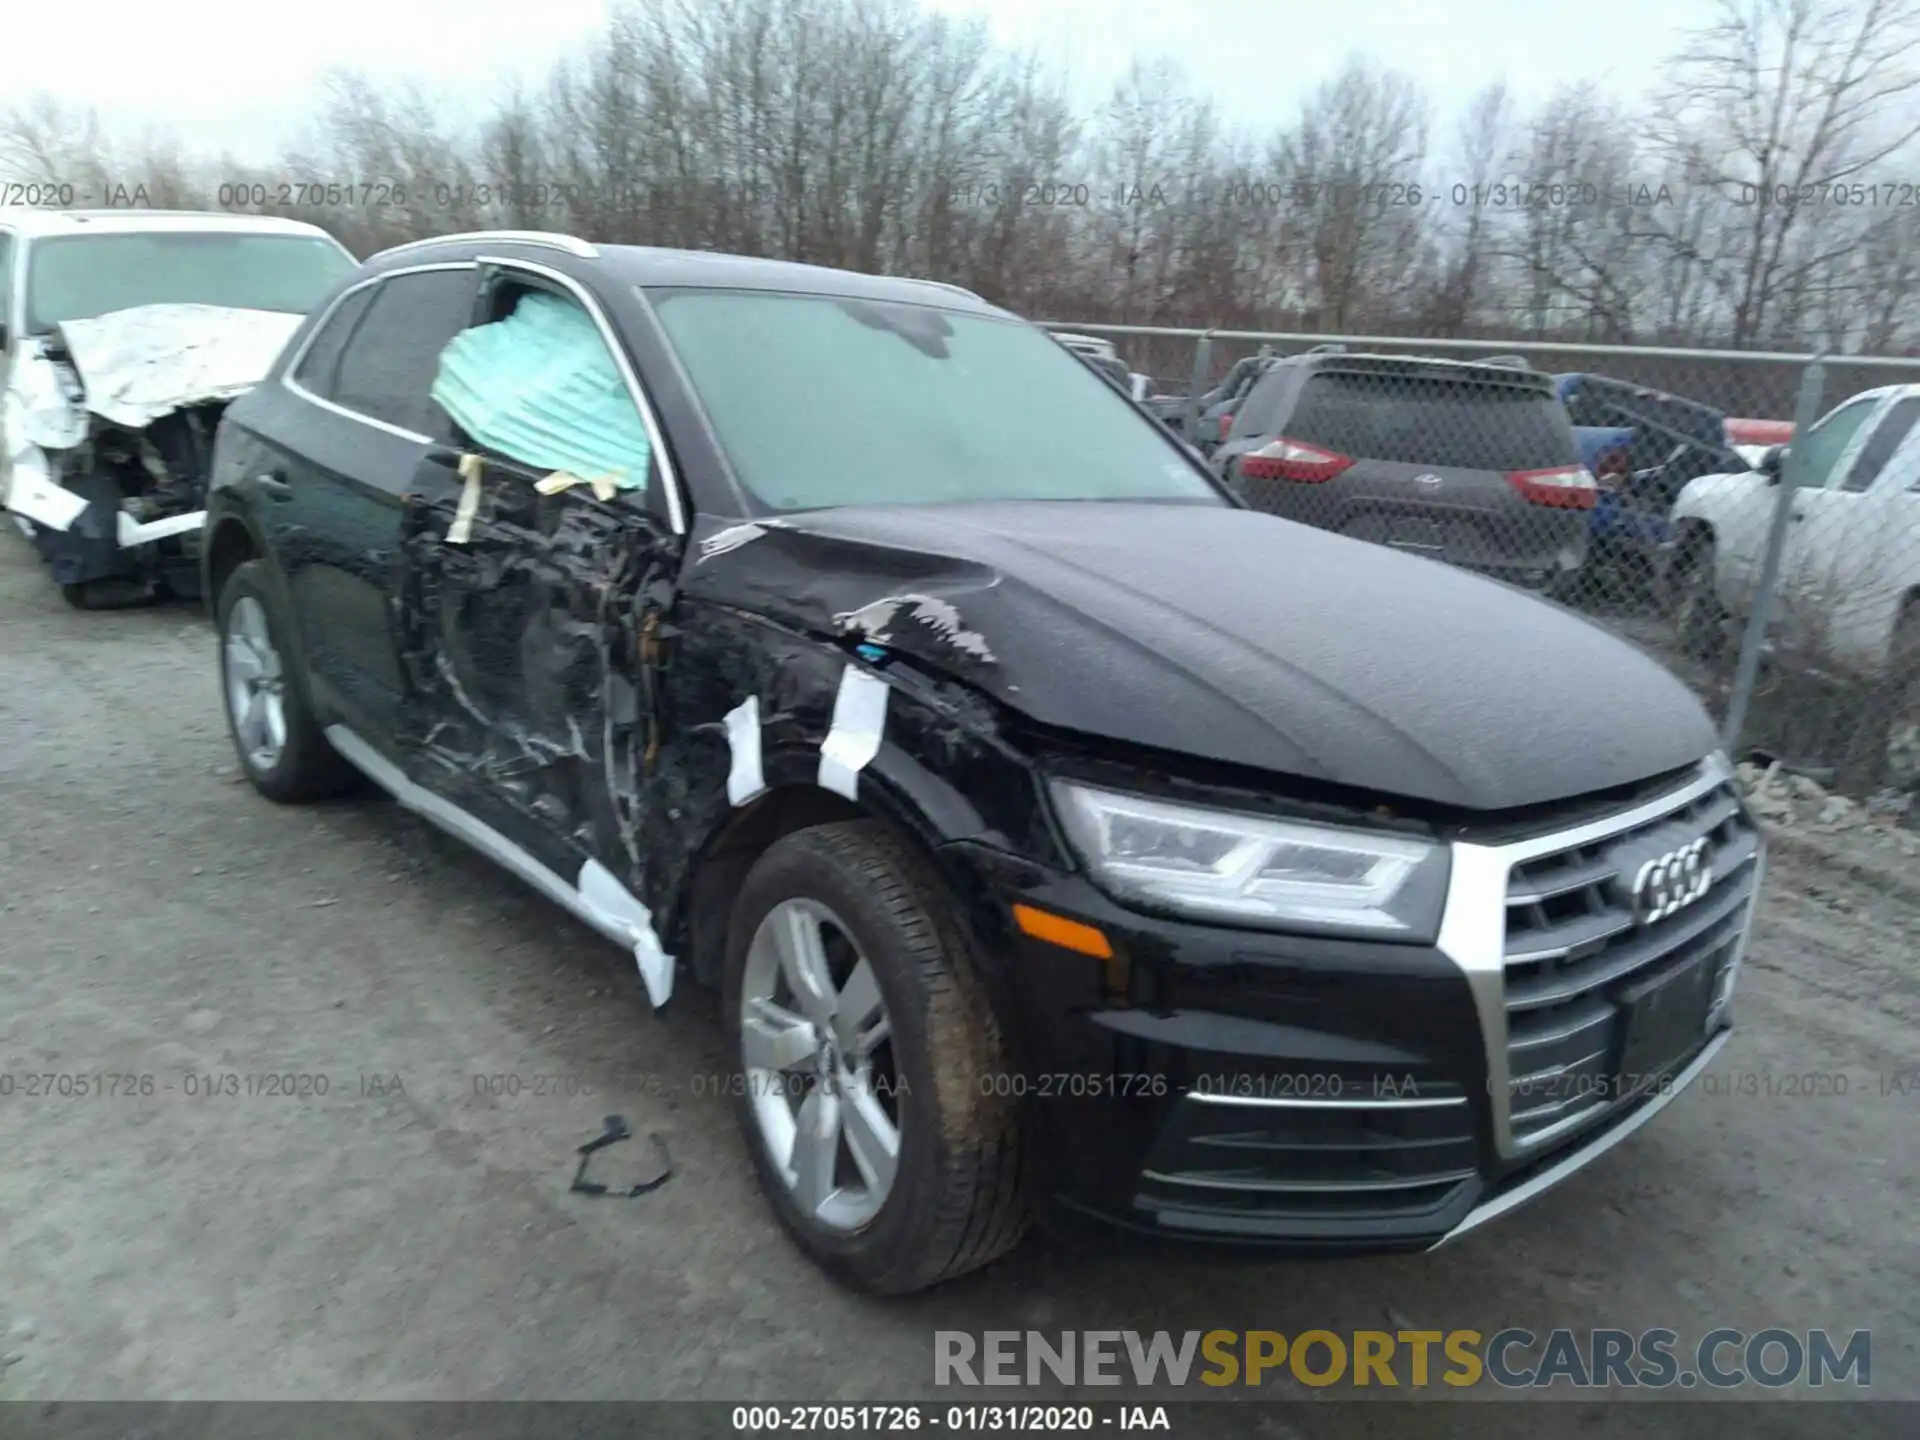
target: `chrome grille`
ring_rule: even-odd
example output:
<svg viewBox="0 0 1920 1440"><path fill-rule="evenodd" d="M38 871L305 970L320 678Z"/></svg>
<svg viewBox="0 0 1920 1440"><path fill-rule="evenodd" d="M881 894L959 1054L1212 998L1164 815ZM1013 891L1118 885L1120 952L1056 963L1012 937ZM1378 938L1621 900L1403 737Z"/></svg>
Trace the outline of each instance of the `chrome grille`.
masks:
<svg viewBox="0 0 1920 1440"><path fill-rule="evenodd" d="M1645 1088L1648 1078L1620 1073L1626 1023L1622 991L1703 963L1713 972L1713 1009L1725 1003L1755 889L1763 846L1727 780L1707 788L1684 787L1670 807L1637 806L1616 829L1583 825L1575 842L1558 849L1535 847L1508 871L1503 954L1507 1115L1512 1149L1526 1151L1579 1128ZM1699 899L1647 924L1635 912L1631 887L1643 864L1705 836L1713 851L1710 880Z"/></svg>

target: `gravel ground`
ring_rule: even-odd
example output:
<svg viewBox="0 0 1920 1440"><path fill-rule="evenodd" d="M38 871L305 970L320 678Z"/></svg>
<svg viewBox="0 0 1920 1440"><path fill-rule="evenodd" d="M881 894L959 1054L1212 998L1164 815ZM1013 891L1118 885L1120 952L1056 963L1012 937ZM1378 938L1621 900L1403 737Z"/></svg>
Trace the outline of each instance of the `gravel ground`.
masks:
<svg viewBox="0 0 1920 1440"><path fill-rule="evenodd" d="M1717 1326L1872 1329L1874 1396L1920 1400L1920 1247L1916 1239L1920 910L1798 855L1777 854L1741 995L1739 1031L1705 1084L1551 1198L1434 1256L1307 1263L1158 1249L1060 1222L996 1269L907 1302L872 1302L833 1289L784 1241L756 1191L728 1108L698 1078L723 1070L713 1004L687 990L667 1020L646 1009L628 959L508 877L378 798L289 810L263 801L240 779L218 711L210 630L191 607L87 615L69 610L10 528L0 559L0 1071L153 1075L154 1093L0 1100L0 1397L18 1399L931 1398L934 1329L1194 1329L1671 1327L1689 1341ZM572 1153L614 1111L667 1140L677 1172L663 1188L633 1201L570 1196ZM1388 1433L1384 1413L1302 1406L1281 1423L1223 1403L1253 1435ZM1841 1416L1806 1394L1738 1410L1742 1437L1836 1432ZM187 1074L324 1076L325 1095L187 1094ZM1701 1434L1699 1404L1640 1409L1636 1434ZM608 1151L601 1179L640 1179L645 1146ZM474 1076L517 1076L520 1094L477 1094ZM1813 1096L1776 1093L1787 1075L1823 1075Z"/></svg>

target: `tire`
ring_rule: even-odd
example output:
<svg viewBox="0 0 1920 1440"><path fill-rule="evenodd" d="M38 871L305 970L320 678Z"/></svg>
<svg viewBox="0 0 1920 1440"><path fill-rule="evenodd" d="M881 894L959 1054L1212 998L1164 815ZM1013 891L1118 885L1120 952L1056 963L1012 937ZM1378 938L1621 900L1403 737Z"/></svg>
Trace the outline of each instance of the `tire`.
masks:
<svg viewBox="0 0 1920 1440"><path fill-rule="evenodd" d="M759 857L742 886L728 938L723 985L726 1043L733 1049L736 1112L760 1182L784 1229L815 1262L842 1283L871 1294L896 1295L918 1291L985 1265L1016 1247L1028 1222L1017 1100L994 1093L993 1078L1010 1073L1000 1026L933 868L876 821L859 820L822 825L788 834ZM852 1150L835 1141L829 1171L857 1182L812 1211L800 1201L797 1142L776 1161L761 1107L787 1106L802 1124L823 1080L816 1056L778 1074L779 1090L747 1064L746 985L765 970L771 935L784 919L805 911L821 911L820 932L833 983L851 995L851 961L865 958L891 1028L875 1057L884 1056L897 1123L897 1159L883 1201L865 1218L824 1218L833 1202L856 1189L874 1191ZM794 1019L800 1007L792 1001L775 1012Z"/></svg>
<svg viewBox="0 0 1920 1440"><path fill-rule="evenodd" d="M155 604L162 598L160 588L150 583L125 577L110 576L82 582L62 584L60 588L63 598L75 609L93 611L138 608Z"/></svg>
<svg viewBox="0 0 1920 1440"><path fill-rule="evenodd" d="M302 676L287 662L289 622L262 563L250 560L233 570L218 598L216 619L222 703L235 752L250 782L262 795L281 804L296 804L345 792L357 784L357 772L331 748L314 719ZM243 737L233 688L243 669L234 650L235 615L240 613L244 625L257 613L277 655L278 742L270 758Z"/></svg>
<svg viewBox="0 0 1920 1440"><path fill-rule="evenodd" d="M1729 614L1718 598L1714 583L1716 558L1714 544L1709 538L1688 541L1676 559L1672 585L1675 643L1683 654L1701 661L1719 660L1727 645L1725 629Z"/></svg>
<svg viewBox="0 0 1920 1440"><path fill-rule="evenodd" d="M1908 727L1920 723L1920 598L1909 599L1897 621L1885 671L1869 698L1859 731L1863 770L1857 782L1863 789L1885 785L1897 790L1920 792L1920 738L1920 734L1908 734Z"/></svg>

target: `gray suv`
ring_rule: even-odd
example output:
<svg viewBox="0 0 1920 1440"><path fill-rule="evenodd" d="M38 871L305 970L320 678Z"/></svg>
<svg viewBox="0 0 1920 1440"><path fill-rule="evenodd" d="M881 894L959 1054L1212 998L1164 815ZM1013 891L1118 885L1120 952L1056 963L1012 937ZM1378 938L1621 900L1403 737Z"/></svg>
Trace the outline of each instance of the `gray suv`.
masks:
<svg viewBox="0 0 1920 1440"><path fill-rule="evenodd" d="M1273 362L1235 413L1213 461L1226 483L1254 508L1348 535L1441 559L1531 588L1548 588L1570 577L1583 564L1597 486L1582 464L1573 430L1547 376L1505 365L1383 355L1309 354Z"/></svg>

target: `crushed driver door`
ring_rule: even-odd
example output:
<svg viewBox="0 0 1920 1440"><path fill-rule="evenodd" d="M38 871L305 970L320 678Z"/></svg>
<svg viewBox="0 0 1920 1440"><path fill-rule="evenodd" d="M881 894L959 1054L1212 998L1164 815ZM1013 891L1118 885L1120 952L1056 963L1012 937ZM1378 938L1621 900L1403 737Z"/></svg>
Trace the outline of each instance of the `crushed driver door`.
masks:
<svg viewBox="0 0 1920 1440"><path fill-rule="evenodd" d="M427 455L404 513L397 624L407 688L400 741L411 779L508 836L557 874L572 877L590 860L607 866L630 887L640 878L641 778L656 737L660 631L672 597L681 544L633 494L600 498L591 489L495 454L441 450Z"/></svg>
<svg viewBox="0 0 1920 1440"><path fill-rule="evenodd" d="M612 331L584 286L551 268L487 261L473 324L448 343L440 356L433 397L451 419L455 444L423 458L405 509L395 616L407 689L401 743L413 781L509 838L555 875L577 885L580 896L628 891L608 904L622 911L646 885L640 838L646 766L658 743L661 636L683 547L663 513L661 459L626 360L609 347Z"/></svg>

